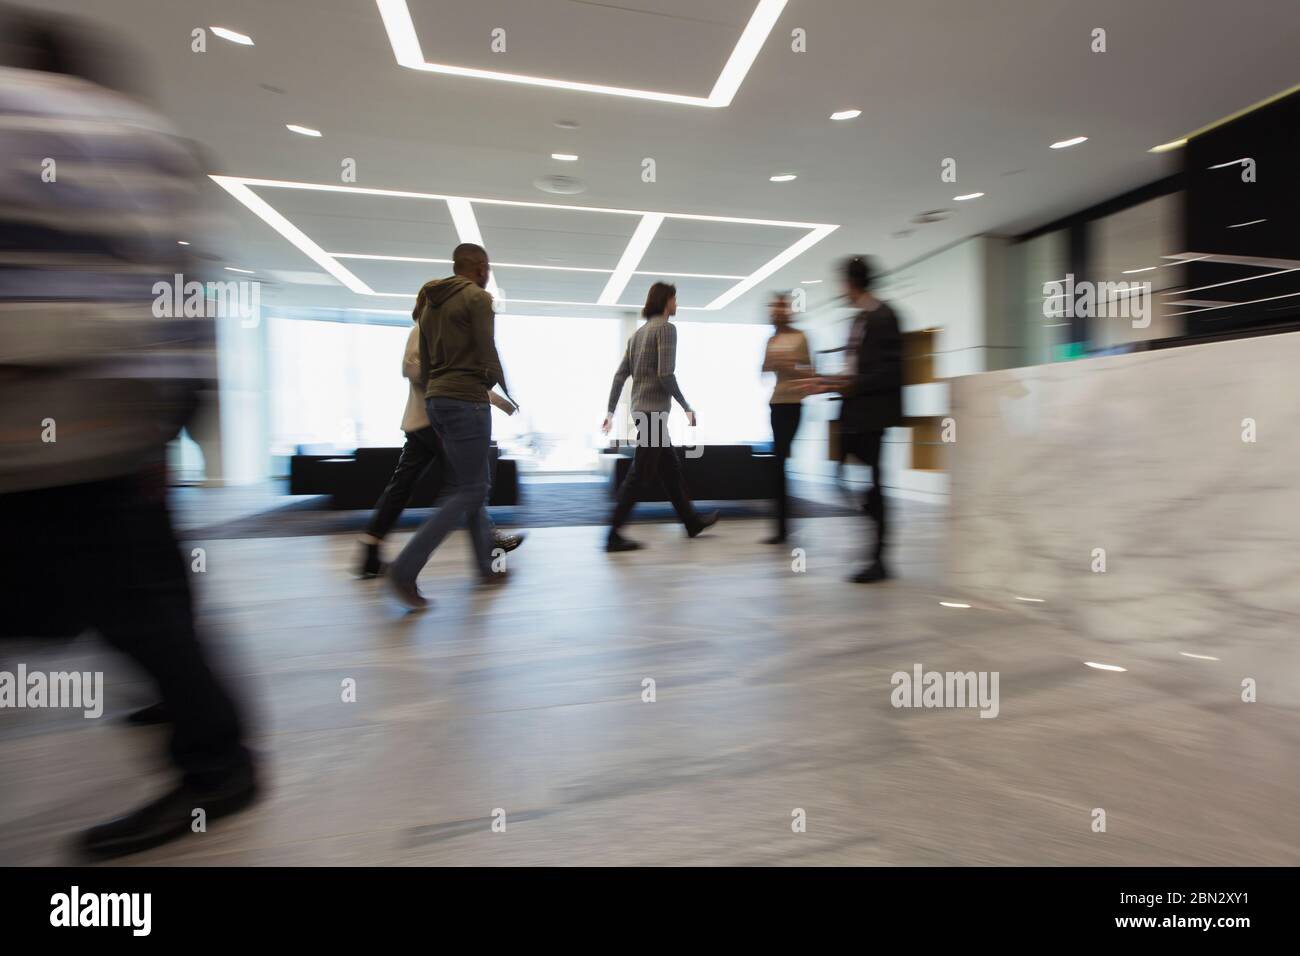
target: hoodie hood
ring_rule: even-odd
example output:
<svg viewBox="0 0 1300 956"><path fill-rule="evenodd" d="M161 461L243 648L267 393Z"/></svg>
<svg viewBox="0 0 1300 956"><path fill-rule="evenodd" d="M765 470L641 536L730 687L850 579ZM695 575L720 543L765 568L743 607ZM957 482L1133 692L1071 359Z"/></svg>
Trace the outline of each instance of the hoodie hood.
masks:
<svg viewBox="0 0 1300 956"><path fill-rule="evenodd" d="M453 297L463 291L472 290L480 288L473 281L461 276L453 276L435 281L426 284L421 291L421 295L428 306L435 308L440 307Z"/></svg>

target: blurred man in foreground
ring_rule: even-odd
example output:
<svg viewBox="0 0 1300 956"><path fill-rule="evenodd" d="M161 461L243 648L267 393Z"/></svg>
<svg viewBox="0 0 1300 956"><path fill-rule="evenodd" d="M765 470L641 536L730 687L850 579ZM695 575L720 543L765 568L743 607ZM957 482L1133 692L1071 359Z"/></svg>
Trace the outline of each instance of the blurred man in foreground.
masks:
<svg viewBox="0 0 1300 956"><path fill-rule="evenodd" d="M209 668L195 629L188 568L178 548L166 503L165 447L189 418L200 382L212 377L211 323L202 318L155 318L156 284L172 284L185 271L179 232L195 199L197 172L187 150L152 113L93 81L93 58L67 25L0 7L0 326L0 522L7 539L0 565L4 602L0 632L6 636L73 636L90 627L136 662L155 680L173 725L170 752L183 777L173 790L129 815L98 825L82 835L82 850L101 857L134 852L189 832L196 808L210 820L248 805L255 793L254 771L235 704Z"/></svg>

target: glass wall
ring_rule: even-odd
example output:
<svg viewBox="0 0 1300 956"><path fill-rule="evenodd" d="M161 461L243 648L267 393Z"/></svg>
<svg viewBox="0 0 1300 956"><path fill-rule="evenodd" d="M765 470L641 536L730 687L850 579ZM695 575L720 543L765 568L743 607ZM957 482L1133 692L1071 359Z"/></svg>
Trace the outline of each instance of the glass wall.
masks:
<svg viewBox="0 0 1300 956"><path fill-rule="evenodd" d="M1011 338L1020 344L1019 365L1046 364L1067 357L1071 338L1071 321L1066 317L1046 314L1055 311L1061 306L1056 300L1048 301L1045 286L1054 282L1064 282L1069 271L1069 239L1067 230L1058 230L1011 246L1008 251L1008 282L1012 315L1017 318ZM1014 331L1016 323L1019 327L1018 334Z"/></svg>
<svg viewBox="0 0 1300 956"><path fill-rule="evenodd" d="M493 409L493 435L506 453L519 457L530 470L563 471L587 471L596 469L598 450L607 441L600 432L611 380L623 350L617 321L606 319L497 315L496 340L510 390L521 409L511 418Z"/></svg>
<svg viewBox="0 0 1300 956"><path fill-rule="evenodd" d="M268 320L268 390L271 454L292 455L303 445L312 453L347 453L359 446L398 446L404 441L400 426L408 390L400 366L410 326L276 318ZM493 409L493 435L506 453L521 458L525 470L592 471L607 440L600 431L611 381L625 348L621 322L609 319L497 315L497 343L512 396L520 403L520 412L511 418ZM767 400L771 386L760 371L770 326L727 323L679 322L678 381L699 415L699 428L689 433L682 412L674 407L669 426L676 443L750 443L770 440Z"/></svg>
<svg viewBox="0 0 1300 956"><path fill-rule="evenodd" d="M698 424L692 435L688 432L684 414L675 406L669 421L670 433L677 444L737 444L769 441L771 436L768 401L771 391L771 376L764 376L761 370L767 341L771 334L770 325L675 321L678 331L677 379L684 395L697 413Z"/></svg>
<svg viewBox="0 0 1300 956"><path fill-rule="evenodd" d="M404 441L400 426L407 393L407 382L402 376L401 365L410 325L396 326L276 318L268 320L270 439L272 455L293 454L299 445L315 446L330 451L349 452L359 446L399 446Z"/></svg>
<svg viewBox="0 0 1300 956"><path fill-rule="evenodd" d="M1182 193L1175 193L1157 198L1089 222L1088 237L1092 278L1098 282L1150 283L1150 294L1144 295L1146 310L1144 319L1136 325L1127 318L1102 318L1090 323L1090 337L1094 348L1109 349L1140 340L1172 337L1184 335L1183 320L1175 315L1186 310L1182 307L1168 308L1169 297L1160 293L1179 287L1184 283L1184 265L1163 257L1178 254L1183 250L1181 220ZM1119 310L1111 309L1108 314L1115 315Z"/></svg>

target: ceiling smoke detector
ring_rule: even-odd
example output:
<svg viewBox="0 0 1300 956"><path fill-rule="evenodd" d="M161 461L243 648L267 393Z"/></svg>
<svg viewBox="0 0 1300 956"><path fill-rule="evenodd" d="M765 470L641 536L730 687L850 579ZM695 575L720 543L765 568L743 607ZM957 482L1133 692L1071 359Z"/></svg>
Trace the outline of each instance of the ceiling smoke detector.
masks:
<svg viewBox="0 0 1300 956"><path fill-rule="evenodd" d="M942 209L924 211L911 218L911 223L920 225L942 221L950 217L952 210Z"/></svg>
<svg viewBox="0 0 1300 956"><path fill-rule="evenodd" d="M585 183L576 177L562 174L554 174L537 178L533 184L540 190L551 194L564 195L572 195L584 192L586 188Z"/></svg>

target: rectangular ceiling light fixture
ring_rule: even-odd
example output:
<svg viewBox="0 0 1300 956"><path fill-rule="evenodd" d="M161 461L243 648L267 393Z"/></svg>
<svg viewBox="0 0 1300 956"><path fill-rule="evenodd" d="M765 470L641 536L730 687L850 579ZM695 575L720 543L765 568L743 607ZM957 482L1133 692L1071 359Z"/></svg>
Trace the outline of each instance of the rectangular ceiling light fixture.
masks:
<svg viewBox="0 0 1300 956"><path fill-rule="evenodd" d="M643 216L599 298L598 305L616 305L664 220L664 214L652 213Z"/></svg>
<svg viewBox="0 0 1300 956"><path fill-rule="evenodd" d="M485 246L472 206L468 200L461 198L448 198L447 203L460 243L471 243L482 247ZM489 275L486 290L495 298L499 298L501 293L494 276Z"/></svg>
<svg viewBox="0 0 1300 956"><path fill-rule="evenodd" d="M616 270L608 268L536 264L494 261L491 264L493 270L504 268L547 271L588 273L609 275ZM331 252L330 255L337 259L347 259L452 265L452 259L432 257L417 257L371 254L337 252ZM737 281L748 277L742 275L713 273L633 271L632 275L654 276L678 278L713 279Z"/></svg>
<svg viewBox="0 0 1300 956"><path fill-rule="evenodd" d="M410 69L476 79L490 80L572 91L634 98L690 106L720 108L729 106L789 0L760 0L708 96L693 96L478 69L426 61L412 19L407 0L376 0L397 64Z"/></svg>
<svg viewBox="0 0 1300 956"><path fill-rule="evenodd" d="M733 279L740 280L704 306L681 308L696 311L722 310L840 227L833 224L569 205L378 189L374 188L211 175L212 180L352 292L362 295L390 298L413 298L415 293L377 292L338 260L343 259L412 262L446 262L438 259L327 252L254 190L287 189L445 202L460 240L485 245L473 209L474 205L494 205L597 214L633 216L640 219L614 270L564 266L551 267L514 263L505 267L609 273L609 278L597 302L505 299L510 302L544 305L577 305L599 307L640 308L617 302L633 276L640 275ZM694 273L648 273L637 269L664 220L700 221L786 228L805 232L799 239L749 275L743 277ZM494 280L488 288L499 298Z"/></svg>

